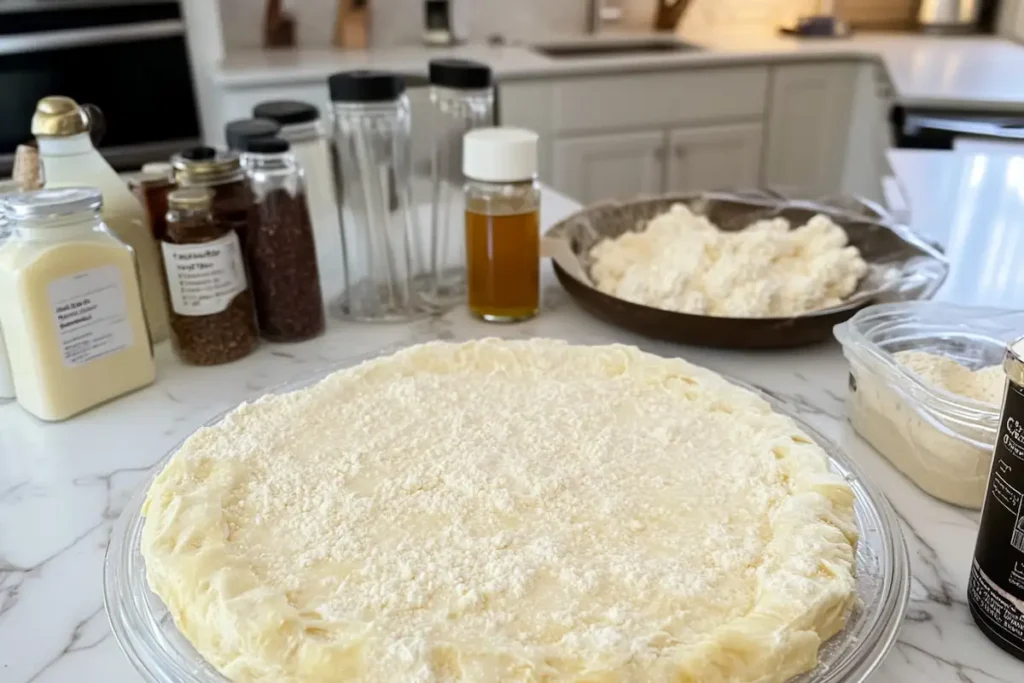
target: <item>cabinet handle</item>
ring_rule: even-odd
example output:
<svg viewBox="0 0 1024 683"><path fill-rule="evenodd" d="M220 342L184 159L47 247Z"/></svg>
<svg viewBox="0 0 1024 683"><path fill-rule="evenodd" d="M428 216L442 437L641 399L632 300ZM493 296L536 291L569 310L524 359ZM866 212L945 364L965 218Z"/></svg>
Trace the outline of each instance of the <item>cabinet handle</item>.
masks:
<svg viewBox="0 0 1024 683"><path fill-rule="evenodd" d="M685 146L680 144L680 145L675 146L673 151L675 158L680 159L684 158L686 155L686 150Z"/></svg>
<svg viewBox="0 0 1024 683"><path fill-rule="evenodd" d="M660 147L654 151L654 158L659 162L664 163L667 158L667 149L664 147Z"/></svg>

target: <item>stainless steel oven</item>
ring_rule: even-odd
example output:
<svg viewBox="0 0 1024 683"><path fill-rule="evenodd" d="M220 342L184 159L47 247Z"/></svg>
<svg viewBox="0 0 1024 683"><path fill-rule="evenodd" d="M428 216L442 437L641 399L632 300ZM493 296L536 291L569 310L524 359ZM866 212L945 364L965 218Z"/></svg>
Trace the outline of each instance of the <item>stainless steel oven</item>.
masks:
<svg viewBox="0 0 1024 683"><path fill-rule="evenodd" d="M96 104L105 114L106 132L100 143L100 149L118 170L131 170L148 161L166 160L172 153L199 141L198 118L181 9L177 0L0 0L0 179L9 174L16 146L31 140L30 123L37 100L48 95L67 95L80 103Z"/></svg>

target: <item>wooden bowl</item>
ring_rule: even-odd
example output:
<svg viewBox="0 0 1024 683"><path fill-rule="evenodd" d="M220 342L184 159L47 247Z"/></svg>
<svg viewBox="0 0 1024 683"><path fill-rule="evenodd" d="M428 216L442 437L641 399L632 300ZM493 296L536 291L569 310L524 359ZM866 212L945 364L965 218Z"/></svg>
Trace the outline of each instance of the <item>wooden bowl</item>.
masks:
<svg viewBox="0 0 1024 683"><path fill-rule="evenodd" d="M649 337L688 344L725 348L787 348L815 343L831 338L833 328L866 306L876 303L928 299L940 288L950 267L938 249L912 233L909 229L890 220L880 208L861 200L845 198L812 201L789 199L768 191L753 190L734 193L690 193L599 204L584 209L550 228L545 236L555 272L564 289L586 310L602 320ZM725 230L740 230L757 220L778 216L786 218L796 228L818 213L828 216L847 232L850 244L857 247L870 268L855 293L840 305L792 317L778 318L737 318L696 315L659 309L620 299L596 289L590 280L591 250L598 242L644 228L648 222L680 202Z"/></svg>

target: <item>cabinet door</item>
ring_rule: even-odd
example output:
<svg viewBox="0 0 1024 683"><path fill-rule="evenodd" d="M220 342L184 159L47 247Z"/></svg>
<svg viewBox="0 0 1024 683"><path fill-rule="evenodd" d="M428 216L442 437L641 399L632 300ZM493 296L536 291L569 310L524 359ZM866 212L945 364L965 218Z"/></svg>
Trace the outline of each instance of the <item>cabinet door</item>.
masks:
<svg viewBox="0 0 1024 683"><path fill-rule="evenodd" d="M665 171L665 135L661 132L644 132L640 133L616 134L558 140L554 146L554 188L582 203L591 203L608 199L627 199L644 194L656 194L663 191Z"/></svg>
<svg viewBox="0 0 1024 683"><path fill-rule="evenodd" d="M670 136L667 188L669 192L747 188L759 187L763 138L761 125L755 123L679 129L672 132Z"/></svg>
<svg viewBox="0 0 1024 683"><path fill-rule="evenodd" d="M774 69L767 133L766 155L763 178L765 184L780 188L792 188L819 195L837 193L841 187L847 142L849 138L853 97L858 69L855 63L783 66Z"/></svg>

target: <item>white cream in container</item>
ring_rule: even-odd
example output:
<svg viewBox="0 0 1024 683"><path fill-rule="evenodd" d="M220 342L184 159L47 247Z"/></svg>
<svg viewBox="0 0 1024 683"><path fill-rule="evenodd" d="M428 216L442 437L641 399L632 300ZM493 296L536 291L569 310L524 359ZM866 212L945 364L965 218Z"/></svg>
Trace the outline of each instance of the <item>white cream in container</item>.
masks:
<svg viewBox="0 0 1024 683"><path fill-rule="evenodd" d="M903 366L894 355L902 351L920 351L947 357L972 370L1001 365L1008 341L1017 337L1024 328L1024 312L1001 309L965 307L933 302L917 302L871 306L834 329L850 365L849 419L857 432L923 490L942 501L979 510L983 504L999 420L999 406L959 395L924 381L923 377Z"/></svg>

